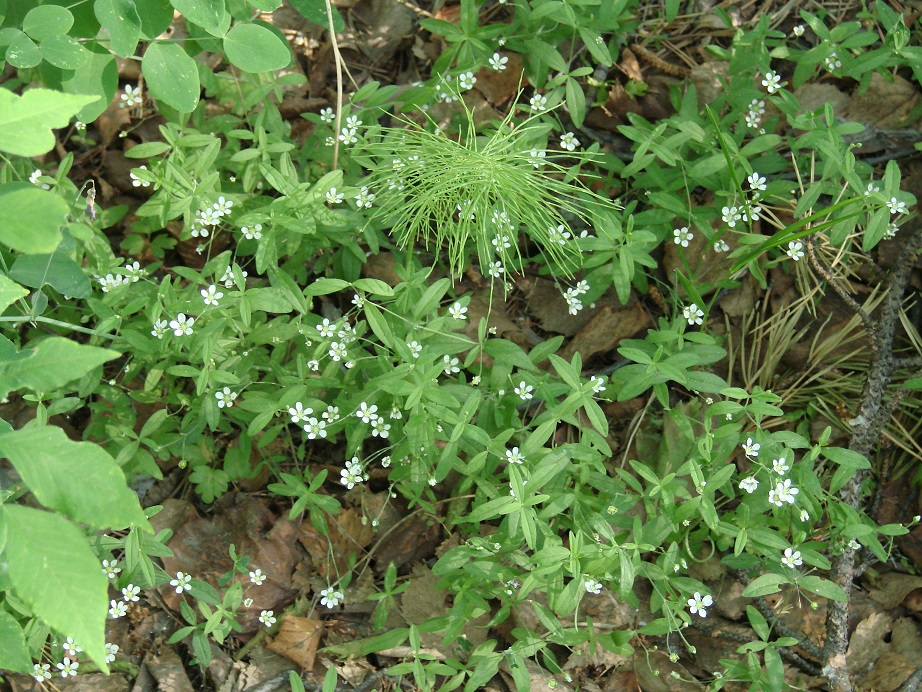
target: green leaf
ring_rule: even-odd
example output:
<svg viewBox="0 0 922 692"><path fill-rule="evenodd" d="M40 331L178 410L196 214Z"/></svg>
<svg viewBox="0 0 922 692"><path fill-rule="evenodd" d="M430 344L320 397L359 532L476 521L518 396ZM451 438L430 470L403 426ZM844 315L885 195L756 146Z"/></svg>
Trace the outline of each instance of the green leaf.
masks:
<svg viewBox="0 0 922 692"><path fill-rule="evenodd" d="M98 529L109 528L121 529L133 525L148 526L136 494L127 486L124 474L109 454L95 443L71 441L61 428L53 426L24 428L0 436L0 453L9 458L27 486L44 506L61 512L78 521Z"/></svg>
<svg viewBox="0 0 922 692"><path fill-rule="evenodd" d="M162 101L168 106L182 113L190 113L198 106L200 91L197 63L178 45L170 42L156 42L149 45L142 61L142 70L146 79L150 95L154 98Z"/></svg>
<svg viewBox="0 0 922 692"><path fill-rule="evenodd" d="M74 15L67 9L59 5L50 4L32 8L23 19L22 30L33 39L40 42L52 37L67 34L74 23Z"/></svg>
<svg viewBox="0 0 922 692"><path fill-rule="evenodd" d="M10 43L6 52L6 60L15 67L22 69L26 69L34 67L40 63L42 59L41 53L38 47L32 39L24 33L19 33Z"/></svg>
<svg viewBox="0 0 922 692"><path fill-rule="evenodd" d="M95 0L94 7L95 16L100 23L109 33L111 49L121 57L127 58L133 55L137 47L141 31L141 20L133 0Z"/></svg>
<svg viewBox="0 0 922 692"><path fill-rule="evenodd" d="M134 0L141 23L141 37L146 40L151 41L168 29L173 19L173 9L168 0Z"/></svg>
<svg viewBox="0 0 922 692"><path fill-rule="evenodd" d="M279 288L263 288L259 289L250 289L245 293L250 302L250 306L253 311L258 310L270 313L280 314L292 312L294 308L291 302L287 297L286 292Z"/></svg>
<svg viewBox="0 0 922 692"><path fill-rule="evenodd" d="M369 278L362 278L353 282L353 287L371 294L387 297L393 296L394 292L393 288L382 280Z"/></svg>
<svg viewBox="0 0 922 692"><path fill-rule="evenodd" d="M50 337L40 342L34 348L21 351L16 359L0 362L0 396L5 396L10 391L23 387L38 392L51 392L74 380L82 377L94 368L119 356L118 352L93 346L79 344L63 337Z"/></svg>
<svg viewBox="0 0 922 692"><path fill-rule="evenodd" d="M329 27L329 23L327 13L325 0L290 0L291 5L300 15L326 29ZM332 7L332 12L334 28L335 32L342 32L345 28L345 23L339 11L336 7Z"/></svg>
<svg viewBox="0 0 922 692"><path fill-rule="evenodd" d="M67 203L55 194L28 183L15 182L0 185L0 243L24 253L52 253L61 240L60 228L64 223L69 210Z"/></svg>
<svg viewBox="0 0 922 692"><path fill-rule="evenodd" d="M288 45L269 29L256 24L236 24L224 38L224 51L231 64L246 72L267 72L283 69L291 63L292 55Z"/></svg>
<svg viewBox="0 0 922 692"><path fill-rule="evenodd" d="M53 66L66 70L76 70L88 62L89 55L85 48L72 37L64 35L50 38L40 43L40 48L43 58Z"/></svg>
<svg viewBox="0 0 922 692"><path fill-rule="evenodd" d="M778 574L770 573L766 573L752 581L744 590L742 596L752 598L763 596L775 593L780 590L780 585L791 583L788 578Z"/></svg>
<svg viewBox="0 0 922 692"><path fill-rule="evenodd" d="M0 314L8 308L8 307L21 298L28 295L28 291L14 282L4 275L0 275Z"/></svg>
<svg viewBox="0 0 922 692"><path fill-rule="evenodd" d="M827 579L824 579L817 576L809 575L800 577L797 581L798 585L806 590L834 601L843 602L848 600L846 592L840 587Z"/></svg>
<svg viewBox="0 0 922 692"><path fill-rule="evenodd" d="M61 85L64 92L71 94L92 95L93 99L76 114L77 119L86 123L92 122L106 110L118 87L118 74L115 59L106 49L92 42L84 47L88 59L85 64L75 71L71 78L63 81Z"/></svg>
<svg viewBox="0 0 922 692"><path fill-rule="evenodd" d="M39 288L47 284L64 295L75 298L85 298L91 294L90 280L76 262L63 252L57 251L51 254L35 254L18 256L10 270L10 278L32 288Z"/></svg>
<svg viewBox="0 0 922 692"><path fill-rule="evenodd" d="M52 129L65 127L73 116L83 107L94 100L91 96L69 94L43 89L32 89L24 93L21 97L5 89L0 89L0 150L13 154L27 157L38 156L48 152L54 147L55 140ZM29 214L39 208L35 207Z"/></svg>
<svg viewBox="0 0 922 692"><path fill-rule="evenodd" d="M172 6L188 20L208 30L218 29L224 21L225 9L225 0L171 0Z"/></svg>
<svg viewBox="0 0 922 692"><path fill-rule="evenodd" d="M7 540L4 555L10 581L17 596L46 624L61 634L73 637L104 672L109 672L105 661L105 626L108 604L108 580L101 571L98 560L90 549L82 532L72 523L59 515L17 505L5 504L0 509L0 520L5 526Z"/></svg>
<svg viewBox="0 0 922 692"><path fill-rule="evenodd" d="M33 669L32 660L27 646L22 628L13 616L5 611L0 610L0 669L5 669L23 673L31 673Z"/></svg>

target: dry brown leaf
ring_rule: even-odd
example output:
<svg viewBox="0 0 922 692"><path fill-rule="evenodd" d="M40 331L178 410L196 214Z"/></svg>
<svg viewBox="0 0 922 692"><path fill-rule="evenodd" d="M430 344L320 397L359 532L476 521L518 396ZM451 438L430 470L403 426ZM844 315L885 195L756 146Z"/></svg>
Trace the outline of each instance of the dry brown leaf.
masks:
<svg viewBox="0 0 922 692"><path fill-rule="evenodd" d="M922 586L922 577L893 572L889 572L880 576L875 582L873 587L869 589L869 597L879 603L886 609L891 609L901 605L908 594Z"/></svg>
<svg viewBox="0 0 922 692"><path fill-rule="evenodd" d="M619 307L613 295L606 294L598 302L605 303L586 325L581 329L562 351L560 355L568 360L578 351L585 362L594 354L607 352L617 347L621 340L629 337L653 325L650 316L636 300L630 300L627 306Z"/></svg>
<svg viewBox="0 0 922 692"><path fill-rule="evenodd" d="M310 555L317 573L328 580L337 579L348 571L349 556L367 547L375 537L375 533L369 524L363 524L361 516L352 509L347 509L340 514L327 518L329 530L329 538L320 533L312 523L305 523L301 525L298 539Z"/></svg>
<svg viewBox="0 0 922 692"><path fill-rule="evenodd" d="M901 127L919 102L920 97L916 88L912 83L899 76L892 76L888 79L874 72L868 90L864 93L855 95L843 116L848 119L885 129L889 129Z"/></svg>
<svg viewBox="0 0 922 692"><path fill-rule="evenodd" d="M308 618L284 615L278 633L267 645L270 650L293 661L309 672L313 669L317 650L324 625L323 621Z"/></svg>

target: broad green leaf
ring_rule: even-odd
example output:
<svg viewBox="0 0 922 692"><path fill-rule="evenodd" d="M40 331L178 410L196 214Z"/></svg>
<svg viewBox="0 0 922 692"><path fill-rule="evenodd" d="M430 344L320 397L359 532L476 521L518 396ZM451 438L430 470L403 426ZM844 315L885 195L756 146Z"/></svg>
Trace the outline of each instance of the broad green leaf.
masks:
<svg viewBox="0 0 922 692"><path fill-rule="evenodd" d="M24 296L28 295L28 291L14 282L4 275L0 275L0 314L12 304Z"/></svg>
<svg viewBox="0 0 922 692"><path fill-rule="evenodd" d="M225 11L225 0L171 0L172 6L188 20L206 29L217 29L223 23Z"/></svg>
<svg viewBox="0 0 922 692"><path fill-rule="evenodd" d="M118 78L117 67L114 57L106 50L97 44L92 43L85 46L88 59L85 64L75 71L71 78L63 81L61 85L64 93L88 95L94 98L76 113L76 119L86 123L92 122L106 110L118 87Z"/></svg>
<svg viewBox="0 0 922 692"><path fill-rule="evenodd" d="M169 42L156 42L149 45L142 61L142 68L150 94L154 98L162 101L168 106L182 113L190 113L198 106L200 91L197 63L177 44Z"/></svg>
<svg viewBox="0 0 922 692"><path fill-rule="evenodd" d="M59 250L51 254L35 254L19 256L10 269L10 277L24 285L33 288L39 288L47 284L65 296L84 299L91 294L91 285L89 279L78 264L66 254Z"/></svg>
<svg viewBox="0 0 922 692"><path fill-rule="evenodd" d="M71 636L106 673L104 640L108 603L108 581L81 530L62 516L36 509L6 503L0 510L0 520L5 526L7 537L4 555L10 581L17 596L27 604L36 616L62 635Z"/></svg>
<svg viewBox="0 0 922 692"><path fill-rule="evenodd" d="M74 23L74 16L69 10L62 6L49 4L32 8L25 16L22 26L23 31L35 40L40 42L52 37L67 34Z"/></svg>
<svg viewBox="0 0 922 692"><path fill-rule="evenodd" d="M33 348L21 352L18 358L0 363L0 396L4 396L10 391L20 388L27 388L36 392L51 392L74 380L79 379L94 368L119 356L118 352L102 348L77 343L62 337L50 337L40 342Z"/></svg>
<svg viewBox="0 0 922 692"><path fill-rule="evenodd" d="M5 669L23 673L31 673L33 668L32 660L27 646L22 628L13 616L5 611L0 610L0 669Z"/></svg>
<svg viewBox="0 0 922 692"><path fill-rule="evenodd" d="M772 573L766 573L752 581L744 590L742 596L752 598L763 596L775 593L780 590L780 585L791 583L788 578L778 574Z"/></svg>
<svg viewBox="0 0 922 692"><path fill-rule="evenodd" d="M0 243L24 253L50 253L57 247L61 239L60 228L64 223L69 210L67 203L55 194L28 183L15 182L0 185Z"/></svg>
<svg viewBox="0 0 922 692"><path fill-rule="evenodd" d="M89 60L89 54L81 44L70 36L63 35L49 38L40 44L40 50L44 59L49 63L61 69L68 70L75 70L83 66Z"/></svg>
<svg viewBox="0 0 922 692"><path fill-rule="evenodd" d="M279 288L265 288L251 289L246 292L252 310L258 310L270 313L280 314L292 312L294 308L292 304L288 299L285 291Z"/></svg>
<svg viewBox="0 0 922 692"><path fill-rule="evenodd" d="M54 146L55 141L52 129L65 127L73 116L84 106L95 99L89 96L62 93L44 89L32 89L24 93L21 97L5 89L0 89L0 150L20 156L38 156L51 150ZM35 207L27 215L34 213Z"/></svg>
<svg viewBox="0 0 922 692"><path fill-rule="evenodd" d="M169 0L134 0L141 23L141 39L152 41L168 29L172 21L174 12Z"/></svg>
<svg viewBox="0 0 922 692"><path fill-rule="evenodd" d="M136 6L133 0L95 0L94 7L95 14L102 27L106 29L109 33L111 49L119 56L127 58L133 55L139 41L141 30L141 20Z"/></svg>
<svg viewBox="0 0 922 692"><path fill-rule="evenodd" d="M573 124L577 127L581 127L586 114L586 100L585 95L578 81L574 79L567 79L565 90L567 107Z"/></svg>
<svg viewBox="0 0 922 692"><path fill-rule="evenodd" d="M22 69L34 67L40 63L42 59L41 53L35 42L26 33L20 33L11 42L6 51L6 60L15 67Z"/></svg>
<svg viewBox="0 0 922 692"><path fill-rule="evenodd" d="M225 55L233 65L246 72L267 72L285 68L291 63L292 55L288 45L269 29L256 24L237 24L225 35L223 44Z"/></svg>
<svg viewBox="0 0 922 692"><path fill-rule="evenodd" d="M307 19L324 28L329 28L329 23L325 0L290 0L291 6L300 14ZM345 23L339 11L336 7L332 7L332 13L334 29L337 33L343 31L345 27ZM457 29L452 23L448 25ZM426 21L438 21L436 20L423 20Z"/></svg>
<svg viewBox="0 0 922 692"><path fill-rule="evenodd" d="M95 443L73 441L57 426L23 428L0 436L0 454L8 457L27 486L44 506L61 512L78 521L98 529L109 528L121 529L135 524L147 526L147 522L135 493L127 486L124 474L109 454Z"/></svg>
<svg viewBox="0 0 922 692"><path fill-rule="evenodd" d="M831 581L814 575L801 576L797 581L797 584L806 590L834 601L844 602L848 600L846 592L840 587Z"/></svg>

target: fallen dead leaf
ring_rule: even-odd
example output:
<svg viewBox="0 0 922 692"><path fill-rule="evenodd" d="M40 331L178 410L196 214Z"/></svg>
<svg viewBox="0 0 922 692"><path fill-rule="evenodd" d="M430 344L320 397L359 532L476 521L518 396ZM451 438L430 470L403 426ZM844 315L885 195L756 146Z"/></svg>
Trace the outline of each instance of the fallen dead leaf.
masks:
<svg viewBox="0 0 922 692"><path fill-rule="evenodd" d="M597 353L602 353L610 351L617 347L622 340L652 326L652 321L649 315L639 302L632 298L626 306L620 307L614 295L606 294L596 302L603 303L600 309L563 349L560 355L568 360L578 351L581 355L584 362Z"/></svg>
<svg viewBox="0 0 922 692"><path fill-rule="evenodd" d="M282 618L279 632L266 646L271 650L293 661L309 672L313 670L317 649L323 630L324 624L322 620L286 615Z"/></svg>
<svg viewBox="0 0 922 692"><path fill-rule="evenodd" d="M863 94L857 93L852 98L851 103L843 114L847 119L886 129L902 127L921 98L917 90L911 82L897 75L886 78L874 72L867 90Z"/></svg>
<svg viewBox="0 0 922 692"><path fill-rule="evenodd" d="M894 608L902 604L907 595L922 586L922 577L894 572L887 572L876 579L873 586L868 590L870 598L879 603L887 610Z"/></svg>
<svg viewBox="0 0 922 692"><path fill-rule="evenodd" d="M309 521L301 525L298 539L310 555L316 573L330 583L338 579L338 575L348 572L350 555L362 550L370 544L376 535L369 523L363 524L361 516L352 509L347 509L337 516L328 516L329 538L320 533Z"/></svg>

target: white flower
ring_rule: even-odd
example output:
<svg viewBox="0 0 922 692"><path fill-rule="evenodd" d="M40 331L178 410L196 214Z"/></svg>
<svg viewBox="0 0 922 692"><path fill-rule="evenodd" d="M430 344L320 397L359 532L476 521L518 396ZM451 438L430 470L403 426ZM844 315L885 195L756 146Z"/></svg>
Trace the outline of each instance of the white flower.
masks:
<svg viewBox="0 0 922 692"><path fill-rule="evenodd" d="M307 435L308 439L326 438L327 433L326 430L326 421L311 417L307 421L303 428Z"/></svg>
<svg viewBox="0 0 922 692"><path fill-rule="evenodd" d="M761 446L759 443L755 443L750 436L742 447L746 456L754 458L757 457Z"/></svg>
<svg viewBox="0 0 922 692"><path fill-rule="evenodd" d="M804 257L803 244L798 241L790 241L787 248L786 253L792 260L797 261Z"/></svg>
<svg viewBox="0 0 922 692"><path fill-rule="evenodd" d="M343 127L339 136L339 140L345 144L354 144L358 142L357 135L357 128Z"/></svg>
<svg viewBox="0 0 922 692"><path fill-rule="evenodd" d="M218 291L216 285L212 284L206 289L202 289L200 293L204 299L205 305L217 306L220 299L224 296L223 292Z"/></svg>
<svg viewBox="0 0 922 692"><path fill-rule="evenodd" d="M765 74L765 76L761 82L762 86L765 87L769 94L772 94L781 88L781 77L776 73L770 71Z"/></svg>
<svg viewBox="0 0 922 692"><path fill-rule="evenodd" d="M339 408L336 406L328 405L327 409L322 413L322 417L326 420L331 424L339 420Z"/></svg>
<svg viewBox="0 0 922 692"><path fill-rule="evenodd" d="M176 573L176 577L169 582L170 586L174 587L177 594L180 594L184 591L191 591L191 576L180 571Z"/></svg>
<svg viewBox="0 0 922 692"><path fill-rule="evenodd" d="M758 480L751 476L745 478L740 482L738 487L743 490L750 494L752 494L757 489L759 484Z"/></svg>
<svg viewBox="0 0 922 692"><path fill-rule="evenodd" d="M361 419L363 423L372 423L380 417L377 413L378 407L375 405L368 406L367 402L361 402L358 409L355 414L355 416Z"/></svg>
<svg viewBox="0 0 922 692"><path fill-rule="evenodd" d="M514 447L510 450L506 450L505 455L508 463L513 464L521 464L525 461L525 457L521 454L518 447Z"/></svg>
<svg viewBox="0 0 922 692"><path fill-rule="evenodd" d="M561 138L560 143L563 148L569 151L574 151L580 144L579 140L575 137L574 133L570 132L566 132Z"/></svg>
<svg viewBox="0 0 922 692"><path fill-rule="evenodd" d="M529 154L529 161L537 170L542 164L546 156L546 152L543 150L532 149Z"/></svg>
<svg viewBox="0 0 922 692"><path fill-rule="evenodd" d="M320 603L330 609L331 609L338 605L340 601L344 598L343 594L332 587L320 591L321 599Z"/></svg>
<svg viewBox="0 0 922 692"><path fill-rule="evenodd" d="M101 563L102 567L102 573L106 574L107 578L112 579L116 577L116 575L122 571L121 568L117 567L117 561L104 559Z"/></svg>
<svg viewBox="0 0 922 692"><path fill-rule="evenodd" d="M799 493L799 489L795 487L792 487L790 479L786 479L783 483L780 482L776 484L775 489L776 495L781 501L793 504L796 500L795 496Z"/></svg>
<svg viewBox="0 0 922 692"><path fill-rule="evenodd" d="M730 207L724 206L721 212L722 220L731 227L735 227L737 221L741 219L741 214L739 209L735 206Z"/></svg>
<svg viewBox="0 0 922 692"><path fill-rule="evenodd" d="M219 218L230 214L234 203L231 199L227 199L223 196L219 196L218 200L212 206L212 213L215 217Z"/></svg>
<svg viewBox="0 0 922 692"><path fill-rule="evenodd" d="M705 313L694 303L693 303L683 308L683 316L687 321L690 326L699 325L703 324L703 318Z"/></svg>
<svg viewBox="0 0 922 692"><path fill-rule="evenodd" d="M875 185L873 181L868 184L865 192L865 196L869 197L874 193L881 191L880 190L879 186Z"/></svg>
<svg viewBox="0 0 922 692"><path fill-rule="evenodd" d="M173 331L174 335L178 337L186 335L190 335L194 332L192 328L196 319L191 317L187 317L184 313L179 313L175 320L170 321L169 326Z"/></svg>
<svg viewBox="0 0 922 692"><path fill-rule="evenodd" d="M531 97L529 102L531 110L534 112L541 112L546 110L547 98L540 94L536 94Z"/></svg>
<svg viewBox="0 0 922 692"><path fill-rule="evenodd" d="M124 92L120 95L121 103L119 104L121 108L130 108L134 106L142 104L142 96L139 88L135 88L130 85L125 85Z"/></svg>
<svg viewBox="0 0 922 692"><path fill-rule="evenodd" d="M779 475L784 475L791 467L787 465L785 457L780 457L782 458L772 460L773 472Z"/></svg>
<svg viewBox="0 0 922 692"><path fill-rule="evenodd" d="M784 549L784 555L781 560L782 564L793 569L803 564L803 563L800 551L796 551L790 548Z"/></svg>
<svg viewBox="0 0 922 692"><path fill-rule="evenodd" d="M495 52L489 61L490 67L495 71L501 71L505 70L508 62L508 57L502 56L497 52Z"/></svg>
<svg viewBox="0 0 922 692"><path fill-rule="evenodd" d="M412 357L415 359L419 358L422 348L421 344L414 340L407 345L409 349Z"/></svg>
<svg viewBox="0 0 922 692"><path fill-rule="evenodd" d="M690 241L694 238L694 234L690 231L688 227L683 227L673 230L674 238L674 243L683 247L688 247Z"/></svg>
<svg viewBox="0 0 922 692"><path fill-rule="evenodd" d="M235 283L234 273L231 267L228 267L224 272L220 281L223 283L224 287L229 289L234 287ZM241 271L241 274L244 280L245 280L248 275L247 271Z"/></svg>
<svg viewBox="0 0 922 692"><path fill-rule="evenodd" d="M699 592L695 592L692 598L688 599L687 603L691 614L694 615L696 614L703 618L707 618L707 612L706 608L711 606L713 602L712 598L709 594L702 597Z"/></svg>
<svg viewBox="0 0 922 692"><path fill-rule="evenodd" d="M139 281L146 273L142 270L138 261L133 262L122 267L125 274L125 278L133 283Z"/></svg>
<svg viewBox="0 0 922 692"><path fill-rule="evenodd" d="M757 172L753 172L747 179L750 189L754 191L765 191L767 188L765 177L761 176Z"/></svg>
<svg viewBox="0 0 922 692"><path fill-rule="evenodd" d="M566 231L564 224L558 224L556 228L552 226L548 227L549 241L555 243L564 246L571 236L570 232Z"/></svg>
<svg viewBox="0 0 922 692"><path fill-rule="evenodd" d="M459 203L456 208L459 213L459 218L473 221L476 215L472 208L473 204L473 199L466 199L463 203Z"/></svg>
<svg viewBox="0 0 922 692"><path fill-rule="evenodd" d="M259 622L266 626L268 628L275 624L277 620L274 616L274 611L270 610L262 610L258 618Z"/></svg>
<svg viewBox="0 0 922 692"><path fill-rule="evenodd" d="M338 192L336 187L331 187L325 194L326 201L332 204L337 204L341 203L344 199L344 193Z"/></svg>
<svg viewBox="0 0 922 692"><path fill-rule="evenodd" d="M346 125L351 128L356 128L360 127L363 123L363 121L359 119L357 115L351 115L346 118Z"/></svg>
<svg viewBox="0 0 922 692"><path fill-rule="evenodd" d="M894 222L889 222L885 231L884 236L885 239L890 239L894 238L899 230L899 228Z"/></svg>
<svg viewBox="0 0 922 692"><path fill-rule="evenodd" d="M898 214L907 212L907 207L905 202L899 200L895 197L891 197L891 198L886 204L891 213L895 215Z"/></svg>
<svg viewBox="0 0 922 692"><path fill-rule="evenodd" d="M800 37L804 35L805 29L805 25L799 24L793 27L793 32L796 37Z"/></svg>
<svg viewBox="0 0 922 692"><path fill-rule="evenodd" d="M218 401L218 408L231 408L238 396L237 392L233 392L229 387L224 387L223 389L215 393L215 397Z"/></svg>
<svg viewBox="0 0 922 692"><path fill-rule="evenodd" d="M389 431L391 427L391 424L386 424L384 418L379 418L372 422L372 435L381 437L383 439L387 439L389 435Z"/></svg>
<svg viewBox="0 0 922 692"><path fill-rule="evenodd" d="M852 550L858 550L861 548L861 544L854 538L851 538L848 543L848 548Z"/></svg>
<svg viewBox="0 0 922 692"><path fill-rule="evenodd" d="M468 307L462 306L459 302L455 302L449 309L449 314L452 318L461 320L465 319L468 311Z"/></svg>
<svg viewBox="0 0 922 692"><path fill-rule="evenodd" d="M747 126L752 129L759 129L761 125L761 115L754 111L749 110L744 118Z"/></svg>
<svg viewBox="0 0 922 692"><path fill-rule="evenodd" d="M86 129L86 123L83 122L78 120L79 121L75 121L74 126L76 130L80 132L84 132Z"/></svg>
<svg viewBox="0 0 922 692"><path fill-rule="evenodd" d="M341 476L340 483L349 489L352 489L356 484L361 483L363 479L361 469L357 469L353 466L347 465L345 469L341 470Z"/></svg>
<svg viewBox="0 0 922 692"><path fill-rule="evenodd" d="M72 658L76 658L78 653L82 652L84 650L80 646L75 643L72 637L67 637L64 644L62 646L66 656Z"/></svg>
<svg viewBox="0 0 922 692"><path fill-rule="evenodd" d="M119 273L113 274L110 273L103 277L96 277L104 293L107 293L122 285L129 283L131 281Z"/></svg>
<svg viewBox="0 0 922 692"><path fill-rule="evenodd" d="M469 71L459 75L459 85L462 90L467 90L472 89L477 80L473 73Z"/></svg>
<svg viewBox="0 0 922 692"><path fill-rule="evenodd" d="M335 119L335 114L332 108L329 107L321 109L319 114L321 119L324 123L331 124Z"/></svg>
<svg viewBox="0 0 922 692"><path fill-rule="evenodd" d="M43 664L35 663L32 676L37 682L41 683L51 678L52 676L50 669L50 664L46 663Z"/></svg>
<svg viewBox="0 0 922 692"><path fill-rule="evenodd" d="M120 648L118 645L111 643L105 642L105 659L106 663L110 663L115 660Z"/></svg>
<svg viewBox="0 0 922 692"><path fill-rule="evenodd" d="M250 580L253 585L258 586L262 585L267 577L262 573L261 569L257 569L249 572L249 576Z"/></svg>
<svg viewBox="0 0 922 692"><path fill-rule="evenodd" d="M355 201L358 208L372 208L372 203L376 196L374 193L370 192L368 186L363 186L355 197Z"/></svg>
<svg viewBox="0 0 922 692"><path fill-rule="evenodd" d="M122 601L111 600L110 603L109 614L112 619L117 619L126 615L127 613L127 604Z"/></svg>
<svg viewBox="0 0 922 692"><path fill-rule="evenodd" d="M714 252L719 253L729 251L730 247L723 239L720 239L715 242L713 246Z"/></svg>
<svg viewBox="0 0 922 692"><path fill-rule="evenodd" d="M304 408L302 402L296 401L293 407L289 407L288 412L291 417L291 422L298 424L307 419L313 412L313 408Z"/></svg>
<svg viewBox="0 0 922 692"><path fill-rule="evenodd" d="M325 145L328 147L333 147L335 144L335 140L333 136L327 136L324 141Z"/></svg>
<svg viewBox="0 0 922 692"><path fill-rule="evenodd" d="M39 169L35 169L29 177L29 182L35 185L39 185L42 189L49 190L51 186L45 183L41 183L39 179L43 172Z"/></svg>
<svg viewBox="0 0 922 692"><path fill-rule="evenodd" d="M145 188L151 185L150 181L140 178L134 173L134 169L128 173L133 187L143 187ZM136 170L141 170L139 169L147 170L147 165L141 165Z"/></svg>
<svg viewBox="0 0 922 692"><path fill-rule="evenodd" d="M837 54L834 50L829 56L824 59L825 66L828 72L833 72L837 69L842 67L842 62L838 58Z"/></svg>
<svg viewBox="0 0 922 692"><path fill-rule="evenodd" d="M151 335L161 340L168 330L168 324L166 320L158 320L154 323Z"/></svg>
<svg viewBox="0 0 922 692"><path fill-rule="evenodd" d="M120 590L122 594L125 602L135 602L139 601L140 587L130 584Z"/></svg>
<svg viewBox="0 0 922 692"><path fill-rule="evenodd" d="M321 324L317 328L321 337L326 338L332 338L336 333L337 329L337 325L331 322L328 318L324 318Z"/></svg>
<svg viewBox="0 0 922 692"><path fill-rule="evenodd" d="M241 232L245 238L249 240L254 239L258 240L262 238L262 225L258 223L251 228L247 227L241 227Z"/></svg>
<svg viewBox="0 0 922 692"><path fill-rule="evenodd" d="M602 587L601 583L591 578L587 578L584 582L584 587L587 593L597 595L601 593Z"/></svg>
<svg viewBox="0 0 922 692"><path fill-rule="evenodd" d="M527 384L522 380L514 389L515 394L519 396L524 402L533 398L534 387Z"/></svg>
<svg viewBox="0 0 922 692"><path fill-rule="evenodd" d="M337 361L337 362L347 357L348 353L346 345L342 343L334 341L332 342L328 353L332 360Z"/></svg>
<svg viewBox="0 0 922 692"><path fill-rule="evenodd" d="M79 662L70 660L69 658L65 657L61 663L56 664L56 666L61 672L61 677L66 678L69 676L76 676L79 665Z"/></svg>
<svg viewBox="0 0 922 692"><path fill-rule="evenodd" d="M591 376L590 381L594 393L599 394L606 391L605 382L605 377Z"/></svg>
<svg viewBox="0 0 922 692"><path fill-rule="evenodd" d="M459 359L456 357L451 357L448 355L443 356L443 369L445 374L448 375L459 372Z"/></svg>
<svg viewBox="0 0 922 692"><path fill-rule="evenodd" d="M810 520L810 515L808 511L806 510L801 510L800 513L800 519L802 522L806 522Z"/></svg>

